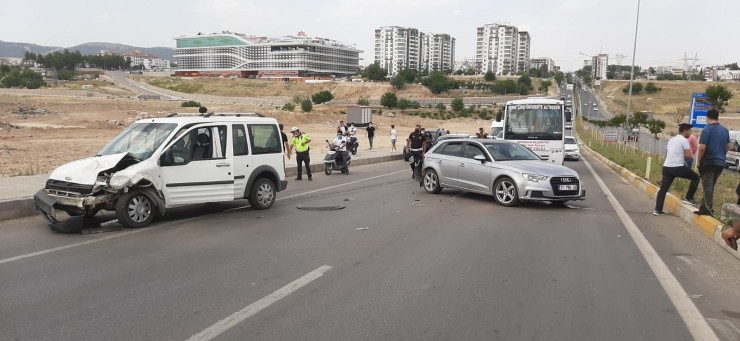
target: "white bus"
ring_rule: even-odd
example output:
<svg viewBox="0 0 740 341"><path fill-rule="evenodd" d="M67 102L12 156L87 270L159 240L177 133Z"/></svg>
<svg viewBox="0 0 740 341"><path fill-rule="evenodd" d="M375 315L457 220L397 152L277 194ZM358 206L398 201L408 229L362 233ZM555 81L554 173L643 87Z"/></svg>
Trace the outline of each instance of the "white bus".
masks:
<svg viewBox="0 0 740 341"><path fill-rule="evenodd" d="M511 101L507 102L502 117L497 117L497 121L504 121L503 139L516 141L530 149L544 160L558 164L564 164L565 113L563 101L553 99L531 98L529 99Z"/></svg>

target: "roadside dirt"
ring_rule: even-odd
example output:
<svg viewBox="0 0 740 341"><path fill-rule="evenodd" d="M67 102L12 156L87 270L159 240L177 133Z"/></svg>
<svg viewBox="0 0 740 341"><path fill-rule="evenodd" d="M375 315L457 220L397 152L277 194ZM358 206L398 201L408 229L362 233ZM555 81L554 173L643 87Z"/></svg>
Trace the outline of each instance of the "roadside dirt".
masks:
<svg viewBox="0 0 740 341"><path fill-rule="evenodd" d="M13 95L0 95L0 176L5 177L48 173L61 164L94 155L129 124L137 119L149 117L161 117L173 112L197 113L197 108L180 108L180 102L156 101L144 101L125 99L107 99L21 96ZM293 126L297 126L317 140L332 139L339 120L346 120L346 115L337 114L346 107L316 106L314 112L306 114L235 105L209 105L209 112L259 112L267 116L274 117L284 124L286 133ZM432 130L441 127L455 133L475 133L478 127L490 128L490 121L465 118L443 121L412 116L393 111L395 117L386 117L391 111L386 111L382 114L373 114L373 121L376 127L375 149L390 150L390 124L396 125L399 140L397 146L399 147L417 123ZM360 129L359 135L362 151L368 147L364 131Z"/></svg>

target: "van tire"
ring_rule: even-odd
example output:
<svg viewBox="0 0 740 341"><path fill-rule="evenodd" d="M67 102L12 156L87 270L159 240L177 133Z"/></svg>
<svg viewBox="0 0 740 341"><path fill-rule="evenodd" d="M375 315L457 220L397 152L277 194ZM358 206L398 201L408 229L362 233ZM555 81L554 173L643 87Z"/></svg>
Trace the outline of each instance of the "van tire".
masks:
<svg viewBox="0 0 740 341"><path fill-rule="evenodd" d="M273 182L266 178L259 178L254 182L250 191L249 198L250 205L255 209L260 210L268 209L273 205L276 199L276 190L275 186Z"/></svg>
<svg viewBox="0 0 740 341"><path fill-rule="evenodd" d="M117 200L115 210L116 216L119 222L123 225L130 228L140 228L149 225L155 216L156 210L156 205L152 199L142 191L136 190L130 190L129 192L124 194Z"/></svg>

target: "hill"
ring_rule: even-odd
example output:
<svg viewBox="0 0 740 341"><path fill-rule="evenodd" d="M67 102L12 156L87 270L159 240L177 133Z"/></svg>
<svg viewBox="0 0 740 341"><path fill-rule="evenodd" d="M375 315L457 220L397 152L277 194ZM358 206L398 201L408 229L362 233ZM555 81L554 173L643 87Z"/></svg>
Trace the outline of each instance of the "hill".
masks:
<svg viewBox="0 0 740 341"><path fill-rule="evenodd" d="M0 57L8 57L23 58L25 51L44 54L59 50L67 49L71 51L80 51L81 54L85 55L98 53L102 50L106 50L118 53L122 53L131 52L136 50L148 53L164 59L174 60L174 49L166 47L154 47L148 48L114 43L98 42L90 42L70 47L43 46L34 44L19 42L10 42L0 41Z"/></svg>

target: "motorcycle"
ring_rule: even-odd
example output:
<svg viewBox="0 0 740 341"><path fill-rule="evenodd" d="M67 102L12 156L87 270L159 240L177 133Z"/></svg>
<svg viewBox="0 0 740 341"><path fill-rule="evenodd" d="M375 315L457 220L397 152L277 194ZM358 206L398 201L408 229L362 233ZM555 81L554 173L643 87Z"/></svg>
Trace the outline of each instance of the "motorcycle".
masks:
<svg viewBox="0 0 740 341"><path fill-rule="evenodd" d="M329 150L327 154L324 159L325 174L330 176L333 170L338 170L345 174L349 174L349 166L351 162L351 157L348 152L340 151L338 147L330 143L327 139L326 141L329 145ZM338 153L342 153L343 162L338 160L337 159Z"/></svg>
<svg viewBox="0 0 740 341"><path fill-rule="evenodd" d="M358 142L356 137L349 137L349 142L347 146L348 151L353 155L355 155L357 152L359 146L359 142Z"/></svg>

